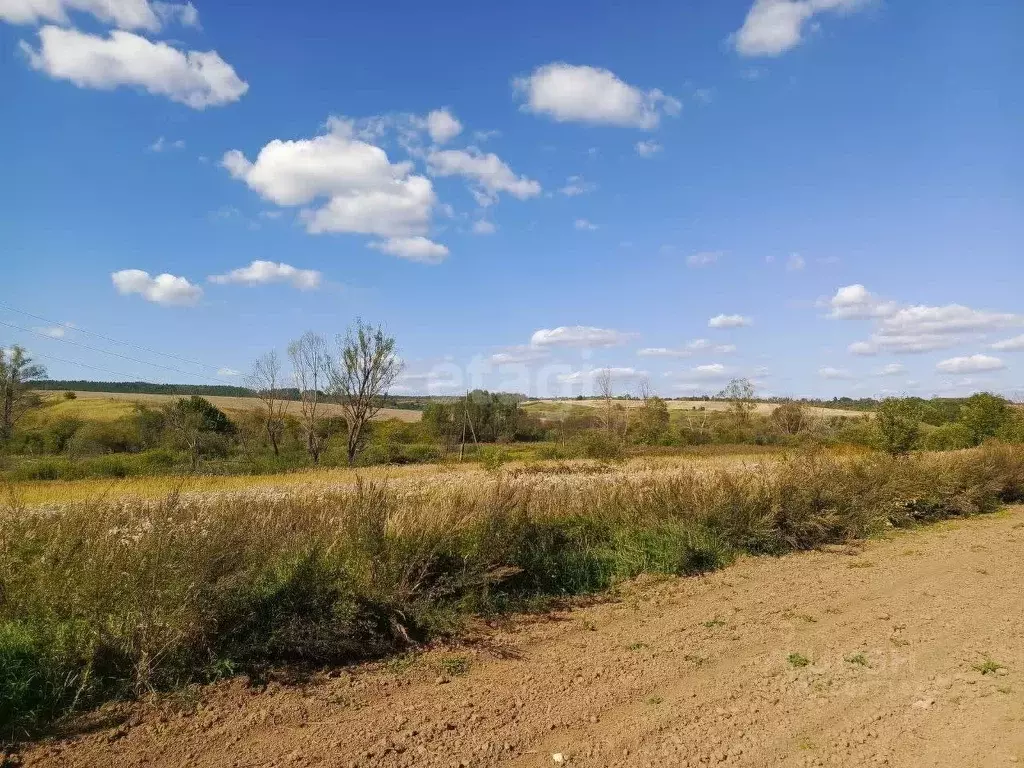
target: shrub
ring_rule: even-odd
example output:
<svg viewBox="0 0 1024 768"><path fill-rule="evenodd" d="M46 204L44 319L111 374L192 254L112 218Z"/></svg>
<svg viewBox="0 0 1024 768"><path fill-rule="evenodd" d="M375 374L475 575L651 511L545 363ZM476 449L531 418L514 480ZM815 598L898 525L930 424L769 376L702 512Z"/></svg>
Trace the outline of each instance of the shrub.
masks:
<svg viewBox="0 0 1024 768"><path fill-rule="evenodd" d="M938 427L925 434L922 441L922 445L926 450L939 451L948 451L969 448L975 444L971 431L962 423L949 423Z"/></svg>
<svg viewBox="0 0 1024 768"><path fill-rule="evenodd" d="M65 391L63 394L63 398L68 401L77 399L77 394L73 391Z"/></svg>
<svg viewBox="0 0 1024 768"><path fill-rule="evenodd" d="M875 427L878 438L878 447L892 455L904 455L915 448L919 437L922 412L920 401L910 398L888 398L883 400L876 413Z"/></svg>
<svg viewBox="0 0 1024 768"><path fill-rule="evenodd" d="M606 460L618 460L624 458L624 447L620 439L603 431L594 430L582 433L570 441L570 447L577 457Z"/></svg>

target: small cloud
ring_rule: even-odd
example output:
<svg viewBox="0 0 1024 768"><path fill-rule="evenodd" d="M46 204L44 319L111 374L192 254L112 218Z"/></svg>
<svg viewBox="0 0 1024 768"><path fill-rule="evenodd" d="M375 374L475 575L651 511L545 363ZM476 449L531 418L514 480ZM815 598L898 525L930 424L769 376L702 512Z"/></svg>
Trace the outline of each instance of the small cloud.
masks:
<svg viewBox="0 0 1024 768"><path fill-rule="evenodd" d="M209 281L216 284L231 284L254 285L276 283L289 283L301 290L313 290L320 286L322 278L322 273L314 270L300 269L288 264L259 260L254 260L250 265L233 270L227 274L210 276Z"/></svg>
<svg viewBox="0 0 1024 768"><path fill-rule="evenodd" d="M576 175L568 177L565 185L557 191L561 194L570 197L576 196L592 192L597 189L597 185L591 182L587 182L582 176Z"/></svg>
<svg viewBox="0 0 1024 768"><path fill-rule="evenodd" d="M723 254L717 251L705 251L692 254L687 258L687 262L688 266L698 268L708 266L712 264L717 263Z"/></svg>
<svg viewBox="0 0 1024 768"><path fill-rule="evenodd" d="M663 148L661 144L653 140L642 140L637 142L634 146L638 155L644 158L649 158L662 151Z"/></svg>
<svg viewBox="0 0 1024 768"><path fill-rule="evenodd" d="M827 303L830 309L829 317L838 319L883 317L894 314L899 308L896 302L881 299L868 291L863 284L854 284L839 288L834 296Z"/></svg>
<svg viewBox="0 0 1024 768"><path fill-rule="evenodd" d="M182 139L171 141L166 140L164 136L160 136L154 143L149 146L149 150L155 153L159 153L167 151L178 150L184 149L186 145L184 140Z"/></svg>
<svg viewBox="0 0 1024 768"><path fill-rule="evenodd" d="M550 358L550 351L530 345L518 345L505 348L489 357L490 362L497 365L536 362Z"/></svg>
<svg viewBox="0 0 1024 768"><path fill-rule="evenodd" d="M59 325L47 327L40 327L33 329L38 333L47 337L57 339L64 338L68 329L72 329L74 326L70 323L63 323Z"/></svg>
<svg viewBox="0 0 1024 768"><path fill-rule="evenodd" d="M708 327L722 329L744 327L752 325L752 319L738 314L726 315L728 314L720 314L711 318L708 323Z"/></svg>
<svg viewBox="0 0 1024 768"><path fill-rule="evenodd" d="M663 115L677 116L681 109L681 102L658 89L645 90L625 82L609 70L589 66L573 65L563 62L555 62L539 67L528 76L515 79L513 85L515 91L526 98L522 110L538 114L545 114L560 122L575 121L633 127L649 130L657 127Z"/></svg>
<svg viewBox="0 0 1024 768"><path fill-rule="evenodd" d="M884 366L876 372L876 376L893 376L902 374L906 372L906 367L900 363L892 363Z"/></svg>
<svg viewBox="0 0 1024 768"><path fill-rule="evenodd" d="M1020 335L1015 337L996 342L990 345L991 349L1002 351L1015 351L1024 349L1024 335Z"/></svg>
<svg viewBox="0 0 1024 768"><path fill-rule="evenodd" d="M574 225L575 229L583 231L593 231L598 229L598 226L588 220L583 218L575 219Z"/></svg>
<svg viewBox="0 0 1024 768"><path fill-rule="evenodd" d="M429 264L439 264L448 256L449 250L446 246L433 242L422 236L406 237L391 238L385 241L370 243L368 247L392 255L409 260Z"/></svg>
<svg viewBox="0 0 1024 768"><path fill-rule="evenodd" d="M486 220L476 220L472 226L472 232L475 234L486 235L495 233L497 228L493 222Z"/></svg>
<svg viewBox="0 0 1024 768"><path fill-rule="evenodd" d="M241 375L241 372L231 368L227 367L222 367L217 370L217 376L226 378L237 377Z"/></svg>
<svg viewBox="0 0 1024 768"><path fill-rule="evenodd" d="M438 109L430 112L426 118L427 131L432 141L438 144L444 144L462 132L463 127L460 121L453 116L448 109Z"/></svg>
<svg viewBox="0 0 1024 768"><path fill-rule="evenodd" d="M848 370L827 366L819 368L818 375L822 378L832 380L849 380L853 378L853 376Z"/></svg>
<svg viewBox="0 0 1024 768"><path fill-rule="evenodd" d="M797 253L792 253L787 260L786 265L787 271L802 271L806 265L805 259Z"/></svg>
<svg viewBox="0 0 1024 768"><path fill-rule="evenodd" d="M935 366L939 372L958 375L1001 370L1006 367L1003 361L995 357L982 354L977 354L969 356L956 357L941 361Z"/></svg>
<svg viewBox="0 0 1024 768"><path fill-rule="evenodd" d="M631 339L634 335L615 330L576 325L578 326L564 326L551 329L539 329L531 336L531 346L538 347L558 346L575 347L608 347L621 344Z"/></svg>
<svg viewBox="0 0 1024 768"><path fill-rule="evenodd" d="M204 294L200 287L190 283L186 278L165 273L152 277L145 270L129 269L112 273L111 277L116 290L123 295L138 294L148 301L165 306L195 306Z"/></svg>

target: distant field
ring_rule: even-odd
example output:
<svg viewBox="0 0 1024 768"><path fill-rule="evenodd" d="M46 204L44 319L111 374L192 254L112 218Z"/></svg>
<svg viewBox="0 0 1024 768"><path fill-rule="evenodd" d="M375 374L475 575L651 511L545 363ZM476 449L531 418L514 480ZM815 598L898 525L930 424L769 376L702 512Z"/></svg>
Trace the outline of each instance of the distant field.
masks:
<svg viewBox="0 0 1024 768"><path fill-rule="evenodd" d="M603 401L595 399L585 400L534 400L525 402L523 407L534 414L554 418L569 411L573 406L594 407L601 405ZM669 410L686 411L703 409L709 411L726 411L730 406L729 402L722 401L683 400L671 400L666 402ZM836 416L859 417L871 414L870 412L813 406L804 406L805 410L808 414L819 417L831 417ZM756 403L755 412L766 415L772 413L778 406L772 403ZM627 408L637 407L642 403L638 400L615 400Z"/></svg>
<svg viewBox="0 0 1024 768"><path fill-rule="evenodd" d="M138 403L155 406L163 405L178 399L179 395L167 395L124 393L113 393L78 391L76 400L64 400L61 393L47 393L43 398L54 403L45 410L45 420L66 416L73 416L87 420L111 421L131 412L133 404ZM228 414L251 410L259 406L259 401L255 398L212 396L205 398ZM422 416L420 411L401 409L384 409L377 415L376 420L395 419L406 422L418 422ZM338 405L326 404L325 408L326 414L337 415L342 411ZM298 413L298 403L292 403L289 408L290 412Z"/></svg>

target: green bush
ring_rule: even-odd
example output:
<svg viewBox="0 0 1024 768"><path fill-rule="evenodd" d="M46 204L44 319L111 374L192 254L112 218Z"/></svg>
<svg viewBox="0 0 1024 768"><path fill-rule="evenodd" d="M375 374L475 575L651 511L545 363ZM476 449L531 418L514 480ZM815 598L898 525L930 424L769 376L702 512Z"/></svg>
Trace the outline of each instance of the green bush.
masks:
<svg viewBox="0 0 1024 768"><path fill-rule="evenodd" d="M577 457L606 460L618 460L624 458L624 447L622 441L616 436L603 431L591 430L580 434L569 441L570 452Z"/></svg>
<svg viewBox="0 0 1024 768"><path fill-rule="evenodd" d="M972 432L962 423L947 423L932 430L924 435L921 443L926 450L937 451L946 451L963 449L971 447L975 444Z"/></svg>

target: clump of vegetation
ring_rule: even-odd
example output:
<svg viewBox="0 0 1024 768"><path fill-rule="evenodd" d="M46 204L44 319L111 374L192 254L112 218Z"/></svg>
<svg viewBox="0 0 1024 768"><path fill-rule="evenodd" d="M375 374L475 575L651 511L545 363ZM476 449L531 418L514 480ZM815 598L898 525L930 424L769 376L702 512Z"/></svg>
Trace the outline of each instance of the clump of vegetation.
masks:
<svg viewBox="0 0 1024 768"><path fill-rule="evenodd" d="M1005 669L1005 666L989 658L987 658L981 662L971 665L974 670L979 672L983 675L997 674L1000 670Z"/></svg>
<svg viewBox="0 0 1024 768"><path fill-rule="evenodd" d="M254 494L241 503L230 496L170 497L154 502L93 499L40 514L8 500L0 508L0 721L9 734L109 700L241 672L260 676L275 664L325 665L384 655L457 630L460 616L535 607L548 597L595 593L644 572L680 575L699 573L727 565L736 552L779 553L850 540L887 527L992 511L1003 501L1024 499L1024 457L1014 448L992 444L969 452L894 458L878 454L849 458L809 455L741 470L677 467L657 473L562 474L554 484L544 475L475 474L473 484L430 484L398 491L372 484L312 494Z"/></svg>
<svg viewBox="0 0 1024 768"><path fill-rule="evenodd" d="M787 662L795 668L802 668L806 667L811 663L809 659L801 654L794 651L787 656Z"/></svg>

